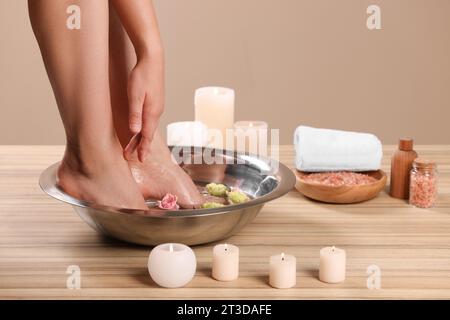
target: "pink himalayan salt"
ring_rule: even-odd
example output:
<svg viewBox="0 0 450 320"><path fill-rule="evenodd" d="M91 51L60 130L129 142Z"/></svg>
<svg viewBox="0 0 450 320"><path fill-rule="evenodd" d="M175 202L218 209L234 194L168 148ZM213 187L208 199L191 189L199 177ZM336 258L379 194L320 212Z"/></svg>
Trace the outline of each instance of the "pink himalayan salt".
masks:
<svg viewBox="0 0 450 320"><path fill-rule="evenodd" d="M434 206L436 201L437 195L437 180L435 175L411 174L410 187L410 197L409 202L413 205L420 208L429 208Z"/></svg>
<svg viewBox="0 0 450 320"><path fill-rule="evenodd" d="M158 201L157 205L160 209L169 210L177 210L179 209L179 205L177 203L177 196L169 193L163 197L161 201Z"/></svg>
<svg viewBox="0 0 450 320"><path fill-rule="evenodd" d="M375 178L365 174L353 172L332 172L312 173L307 175L302 179L311 183L315 183L334 187L339 186L352 186L369 184L373 183L377 181Z"/></svg>

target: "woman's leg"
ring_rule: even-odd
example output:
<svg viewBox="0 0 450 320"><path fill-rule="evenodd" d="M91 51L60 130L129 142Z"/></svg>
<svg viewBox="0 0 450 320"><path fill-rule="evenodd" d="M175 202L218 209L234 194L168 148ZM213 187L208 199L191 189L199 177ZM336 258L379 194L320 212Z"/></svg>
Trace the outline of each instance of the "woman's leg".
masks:
<svg viewBox="0 0 450 320"><path fill-rule="evenodd" d="M68 193L89 202L117 207L145 209L145 202L132 176L127 163L122 156L122 149L116 134L113 122L110 99L108 53L108 19L109 15L108 0L29 0L29 11L31 23L40 48L45 65L55 96L66 133L67 145L63 160L58 172L59 185ZM66 27L67 7L74 4L81 8L81 29L70 30Z"/></svg>
<svg viewBox="0 0 450 320"><path fill-rule="evenodd" d="M150 157L143 164L136 160L130 161L129 163L134 176L145 198L161 198L167 193L171 193L177 195L179 204L185 208L190 208L198 206L204 201L189 176L177 165L171 161L171 155L161 136L156 131L151 147ZM127 144L132 136L129 130L128 113L127 83L129 75L136 62L136 56L132 44L114 10L111 5L110 10L110 77L111 99L114 120L114 124L120 140L123 146Z"/></svg>

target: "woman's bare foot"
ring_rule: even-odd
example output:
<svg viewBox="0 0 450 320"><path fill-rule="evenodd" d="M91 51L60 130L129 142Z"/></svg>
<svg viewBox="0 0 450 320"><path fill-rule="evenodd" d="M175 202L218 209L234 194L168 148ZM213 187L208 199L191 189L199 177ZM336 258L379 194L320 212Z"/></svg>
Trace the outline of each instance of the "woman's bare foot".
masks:
<svg viewBox="0 0 450 320"><path fill-rule="evenodd" d="M191 208L198 208L204 201L204 199L187 173L173 161L169 150L157 132L152 142L150 153L144 163L139 162L135 156L129 162L130 168L135 180L139 186L144 198L161 199L165 194L170 193L178 197L178 203L181 207L186 209Z"/></svg>
<svg viewBox="0 0 450 320"><path fill-rule="evenodd" d="M62 162L58 170L58 184L65 192L74 197L91 203L121 208L136 209L140 209L144 210L148 209L137 185L134 180L127 163L122 157L121 149L118 145L115 151L104 152L90 153L88 155L90 159L81 159L80 155L67 148Z"/></svg>

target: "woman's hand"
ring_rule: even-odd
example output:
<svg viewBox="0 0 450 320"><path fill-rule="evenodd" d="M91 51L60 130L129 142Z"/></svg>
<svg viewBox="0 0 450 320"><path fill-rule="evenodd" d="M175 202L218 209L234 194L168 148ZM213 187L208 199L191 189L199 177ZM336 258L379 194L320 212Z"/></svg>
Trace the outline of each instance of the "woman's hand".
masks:
<svg viewBox="0 0 450 320"><path fill-rule="evenodd" d="M129 108L129 123L130 131L134 134L124 151L124 155L126 159L130 159L132 153L137 149L139 161L144 162L146 157L150 150L151 142L159 120L164 108L164 52L156 17L152 2L151 0L110 0L127 32L133 44L137 57L137 63L130 76L128 86Z"/></svg>
<svg viewBox="0 0 450 320"><path fill-rule="evenodd" d="M162 54L153 56L146 58L139 58L137 63L130 75L128 86L129 112L129 126L130 130L134 135L123 152L126 159L130 159L132 154L137 150L139 161L144 162L150 150L151 143L154 134L158 126L159 119L163 112L164 108L164 58Z"/></svg>

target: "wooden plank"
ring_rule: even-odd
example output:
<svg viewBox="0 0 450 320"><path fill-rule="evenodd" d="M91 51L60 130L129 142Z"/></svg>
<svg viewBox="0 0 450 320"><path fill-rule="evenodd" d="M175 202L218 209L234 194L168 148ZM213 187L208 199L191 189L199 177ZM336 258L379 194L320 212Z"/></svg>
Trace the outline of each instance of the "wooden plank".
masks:
<svg viewBox="0 0 450 320"><path fill-rule="evenodd" d="M12 299L33 298L79 299L126 298L149 299L207 299L335 299L340 298L359 299L450 298L450 145L416 146L422 156L436 159L439 170L439 202L435 208L425 210L413 208L403 201L391 198L385 193L368 202L351 205L329 205L311 201L294 191L282 198L267 204L253 223L228 241L239 246L241 251L240 278L232 283L217 282L210 277L212 245L194 247L198 260L197 275L187 287L174 290L159 288L149 279L146 264L150 248L131 245L102 237L80 220L71 207L45 196L37 184L39 174L50 164L59 160L64 150L63 146L0 146L0 298ZM346 248L348 256L347 281L337 285L324 284L317 279L318 253L321 247L330 244ZM268 256L282 251L295 255L298 260L298 282L296 288L285 290L273 289L267 285ZM366 286L366 267L372 264L378 265L382 271L381 290L369 290ZM66 289L66 268L73 263L81 267L81 290ZM293 167L293 147L281 145L280 158L283 163ZM396 146L386 146L383 167L388 173L389 158Z"/></svg>

